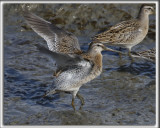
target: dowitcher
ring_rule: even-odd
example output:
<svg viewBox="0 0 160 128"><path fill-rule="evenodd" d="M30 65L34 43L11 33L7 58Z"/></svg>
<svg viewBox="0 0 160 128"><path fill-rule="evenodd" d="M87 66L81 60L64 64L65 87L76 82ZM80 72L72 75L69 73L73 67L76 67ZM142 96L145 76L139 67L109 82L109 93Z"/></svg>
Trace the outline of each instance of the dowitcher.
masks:
<svg viewBox="0 0 160 128"><path fill-rule="evenodd" d="M155 48L153 48L148 50L137 52L132 53L132 56L138 58L142 58L150 61L155 62L155 58L156 52Z"/></svg>
<svg viewBox="0 0 160 128"><path fill-rule="evenodd" d="M109 45L113 45L127 48L129 49L128 54L132 59L131 52L131 48L136 45L140 43L146 36L148 32L149 24L149 15L154 13L154 9L152 6L146 5L142 5L140 8L139 13L137 17L137 18L125 21L124 21L113 26L108 30L99 34L94 37L92 43L96 43L98 42Z"/></svg>
<svg viewBox="0 0 160 128"><path fill-rule="evenodd" d="M33 14L28 12L24 12L24 17L33 30L43 38L46 40L49 50L46 48L39 45L37 45L37 47L40 51L49 55L53 57L56 62L57 68L54 79L54 88L53 88L46 93L45 96L53 94L60 92L70 92L72 95L72 101L71 105L75 111L74 100L76 96L80 99L81 103L81 106L84 105L84 100L83 98L78 92L81 86L86 83L92 80L101 74L102 70L102 56L101 51L106 50L113 51L117 52L116 51L108 48L103 45L102 43L98 43L90 44L89 47L88 51L86 52L81 51L77 37L70 33L66 31L61 29L47 21Z"/></svg>

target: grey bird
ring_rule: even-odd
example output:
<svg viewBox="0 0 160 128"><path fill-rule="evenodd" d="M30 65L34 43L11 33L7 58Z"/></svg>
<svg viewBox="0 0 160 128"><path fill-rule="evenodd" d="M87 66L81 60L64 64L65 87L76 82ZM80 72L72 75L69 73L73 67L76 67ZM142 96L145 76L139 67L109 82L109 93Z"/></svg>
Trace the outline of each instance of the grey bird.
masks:
<svg viewBox="0 0 160 128"><path fill-rule="evenodd" d="M99 42L108 45L118 46L127 48L129 49L128 54L131 58L132 60L131 52L131 48L136 45L140 43L146 36L148 32L149 24L149 15L154 13L154 9L152 6L146 5L142 5L140 8L139 13L137 17L137 18L125 21L124 21L113 26L108 30L99 34L94 37L92 43L96 43Z"/></svg>
<svg viewBox="0 0 160 128"><path fill-rule="evenodd" d="M72 102L71 104L74 110L75 110L74 100L76 96L80 99L82 107L84 104L84 100L83 98L78 92L81 86L86 83L92 80L101 74L102 70L102 56L101 51L106 50L117 52L119 53L119 51L113 50L106 47L101 43L97 43L91 44L90 43L88 51L86 52L81 51L78 41L77 37L70 33L66 31L61 29L47 21L33 14L28 12L24 12L24 17L27 22L36 33L46 40L49 50L48 49L37 44L37 48L42 52L46 54L51 56L56 62L57 68L54 79L54 88L46 92L45 96L61 92L68 92L72 94Z"/></svg>

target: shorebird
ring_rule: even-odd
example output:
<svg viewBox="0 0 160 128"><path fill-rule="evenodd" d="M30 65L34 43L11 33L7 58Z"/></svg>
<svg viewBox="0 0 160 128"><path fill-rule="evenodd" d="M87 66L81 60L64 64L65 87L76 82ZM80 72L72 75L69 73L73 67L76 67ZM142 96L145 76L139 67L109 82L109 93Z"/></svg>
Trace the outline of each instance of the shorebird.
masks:
<svg viewBox="0 0 160 128"><path fill-rule="evenodd" d="M49 50L48 49L37 44L37 48L42 52L46 54L51 56L56 62L57 68L54 79L54 88L53 88L46 92L45 96L61 92L68 92L72 94L72 100L71 104L74 110L75 110L74 100L76 96L80 99L81 103L81 106L85 105L84 104L84 100L83 98L78 92L81 86L86 83L92 80L101 74L102 70L102 56L101 51L106 50L117 52L116 50L113 50L106 47L101 43L98 43L90 44L87 52L83 52L80 48L80 46L77 37L71 33L61 29L47 21L39 17L34 14L28 12L24 12L24 17L26 21L36 33L46 40Z"/></svg>
<svg viewBox="0 0 160 128"><path fill-rule="evenodd" d="M137 17L137 18L125 21L124 21L113 26L108 30L99 34L94 37L92 43L96 43L99 42L104 44L118 46L128 48L128 55L133 59L131 55L131 48L136 45L140 43L146 36L148 32L149 24L149 15L154 13L154 9L152 6L146 5L142 5L140 8L139 13Z"/></svg>
<svg viewBox="0 0 160 128"><path fill-rule="evenodd" d="M134 53L136 52L132 53L132 55L133 57L145 59L150 61L155 62L155 58L156 52L155 48L154 48L147 50L138 52Z"/></svg>

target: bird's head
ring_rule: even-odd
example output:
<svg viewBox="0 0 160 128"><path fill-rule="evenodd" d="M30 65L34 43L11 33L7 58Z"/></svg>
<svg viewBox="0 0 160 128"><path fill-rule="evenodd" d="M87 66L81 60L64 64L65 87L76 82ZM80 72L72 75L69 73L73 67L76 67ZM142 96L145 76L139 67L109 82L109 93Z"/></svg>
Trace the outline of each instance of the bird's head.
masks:
<svg viewBox="0 0 160 128"><path fill-rule="evenodd" d="M89 47L89 51L90 50L97 52L100 52L108 49L101 43L90 43Z"/></svg>
<svg viewBox="0 0 160 128"><path fill-rule="evenodd" d="M140 12L142 12L148 15L156 13L155 12L155 11L153 7L149 5L142 5L140 9Z"/></svg>
<svg viewBox="0 0 160 128"><path fill-rule="evenodd" d="M89 47L89 51L91 51L95 53L98 52L99 53L103 51L109 51L116 52L122 54L120 51L114 50L105 46L103 45L105 44L99 43L92 43L94 42L90 43Z"/></svg>

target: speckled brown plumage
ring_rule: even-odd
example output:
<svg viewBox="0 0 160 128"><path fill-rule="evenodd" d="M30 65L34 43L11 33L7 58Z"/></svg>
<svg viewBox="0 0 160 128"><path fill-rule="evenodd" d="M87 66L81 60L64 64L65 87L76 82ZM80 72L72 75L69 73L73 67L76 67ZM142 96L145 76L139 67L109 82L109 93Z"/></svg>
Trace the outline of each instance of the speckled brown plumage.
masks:
<svg viewBox="0 0 160 128"><path fill-rule="evenodd" d="M132 56L138 58L142 58L150 61L155 62L156 54L156 49L154 48L147 50L134 53L132 53Z"/></svg>
<svg viewBox="0 0 160 128"><path fill-rule="evenodd" d="M142 41L144 39L148 32L149 22L149 15L153 13L154 9L153 7L146 5L142 5L140 9L139 13L136 19L133 19L119 23L112 27L108 30L99 34L94 37L92 43L96 43L98 42L103 43L109 45L113 45L118 46L125 47L129 49L129 54L130 52L132 47L136 45Z"/></svg>

